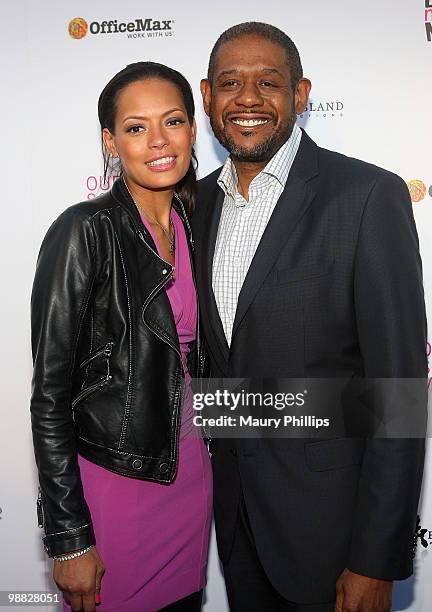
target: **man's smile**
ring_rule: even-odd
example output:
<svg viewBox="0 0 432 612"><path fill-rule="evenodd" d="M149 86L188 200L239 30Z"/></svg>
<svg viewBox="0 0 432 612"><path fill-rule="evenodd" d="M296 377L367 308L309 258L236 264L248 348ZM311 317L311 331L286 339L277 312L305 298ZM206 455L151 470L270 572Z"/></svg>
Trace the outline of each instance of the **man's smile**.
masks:
<svg viewBox="0 0 432 612"><path fill-rule="evenodd" d="M245 119L233 118L235 119L231 119L231 122L237 125L239 125L245 127L254 127L260 125L262 125L268 123L268 119Z"/></svg>
<svg viewBox="0 0 432 612"><path fill-rule="evenodd" d="M274 122L274 118L271 116L262 114L254 113L236 113L238 114L231 113L225 120L225 125L228 123L237 128L241 128L242 133L246 130L250 133L252 132L259 131L262 127Z"/></svg>

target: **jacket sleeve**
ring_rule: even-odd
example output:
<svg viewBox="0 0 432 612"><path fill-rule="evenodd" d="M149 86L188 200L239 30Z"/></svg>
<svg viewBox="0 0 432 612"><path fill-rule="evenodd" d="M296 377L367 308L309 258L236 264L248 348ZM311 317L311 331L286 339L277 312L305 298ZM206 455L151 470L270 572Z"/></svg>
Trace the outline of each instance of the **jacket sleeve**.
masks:
<svg viewBox="0 0 432 612"><path fill-rule="evenodd" d="M81 549L95 542L90 513L84 498L77 458L77 449L71 405L71 386L77 345L83 319L91 293L94 275L93 258L95 243L91 219L83 215L75 206L64 212L49 229L42 244L38 258L31 300L32 351L34 364L31 401L30 407L34 448L39 480L38 518L45 531L44 544L49 557Z"/></svg>
<svg viewBox="0 0 432 612"><path fill-rule="evenodd" d="M397 385L397 379L425 379L424 391L420 392L420 410L425 417L427 409L426 379L427 373L426 340L426 320L418 240L408 191L402 179L390 173L383 173L376 182L370 194L363 213L355 259L354 296L359 343L363 359L365 376L370 382L379 379L390 379ZM412 573L413 540L424 464L424 439L419 437L367 439L354 518L348 568L357 573L375 578L388 580L405 579ZM377 393L384 404L390 400L385 393ZM408 412L414 408L407 402L402 407Z"/></svg>

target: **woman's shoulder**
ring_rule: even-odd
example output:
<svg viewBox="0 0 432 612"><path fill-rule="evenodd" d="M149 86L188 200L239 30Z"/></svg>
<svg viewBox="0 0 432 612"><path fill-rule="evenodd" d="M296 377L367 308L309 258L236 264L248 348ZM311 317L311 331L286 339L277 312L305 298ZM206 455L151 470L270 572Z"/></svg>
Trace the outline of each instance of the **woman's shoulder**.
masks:
<svg viewBox="0 0 432 612"><path fill-rule="evenodd" d="M86 200L72 205L63 210L51 224L46 233L44 241L50 240L61 237L67 242L77 239L81 236L93 234L95 230L95 226L94 222L103 211L108 211L118 206L118 202L112 197L110 191L90 200Z"/></svg>
<svg viewBox="0 0 432 612"><path fill-rule="evenodd" d="M65 209L61 215L66 218L74 218L91 219L101 212L118 206L118 202L112 197L111 192L107 192L94 198L82 201L74 204Z"/></svg>

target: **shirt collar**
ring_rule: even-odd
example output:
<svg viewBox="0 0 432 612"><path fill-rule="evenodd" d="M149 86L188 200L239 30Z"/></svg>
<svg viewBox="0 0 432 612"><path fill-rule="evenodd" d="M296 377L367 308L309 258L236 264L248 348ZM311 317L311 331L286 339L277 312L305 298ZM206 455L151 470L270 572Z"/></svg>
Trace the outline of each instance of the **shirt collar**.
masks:
<svg viewBox="0 0 432 612"><path fill-rule="evenodd" d="M264 175L271 176L277 179L281 186L285 187L289 172L296 152L298 148L298 144L301 138L302 133L297 124L294 124L293 130L289 139L284 143L270 160L264 168L254 179L251 184L259 181ZM238 180L235 166L230 156L226 160L217 181L219 185L227 195L235 197L237 190L237 186Z"/></svg>

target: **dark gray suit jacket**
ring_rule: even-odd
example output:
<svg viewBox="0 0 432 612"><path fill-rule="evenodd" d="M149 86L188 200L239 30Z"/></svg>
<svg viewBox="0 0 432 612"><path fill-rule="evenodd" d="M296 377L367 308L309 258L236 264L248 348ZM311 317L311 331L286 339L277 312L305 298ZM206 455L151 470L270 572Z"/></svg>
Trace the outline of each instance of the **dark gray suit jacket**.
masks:
<svg viewBox="0 0 432 612"><path fill-rule="evenodd" d="M232 377L261 377L426 378L426 323L418 240L408 190L401 178L378 167L320 148L304 133L286 185L262 237L240 293L230 349L228 349L212 290L211 270L216 237L224 194L217 184L220 168L199 182L197 207L193 217L197 280L202 320L213 376ZM213 446L215 513L219 553L224 564L229 559L240 492L242 488L260 560L273 584L287 600L309 603L331 600L335 595L335 581L345 567L363 575L385 579L402 579L411 575L413 537L424 462L424 440L343 438L322 440L216 440Z"/></svg>

